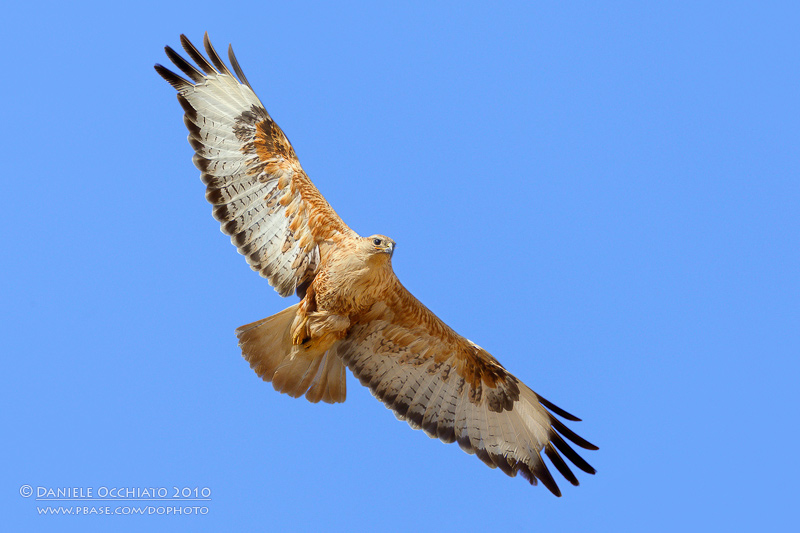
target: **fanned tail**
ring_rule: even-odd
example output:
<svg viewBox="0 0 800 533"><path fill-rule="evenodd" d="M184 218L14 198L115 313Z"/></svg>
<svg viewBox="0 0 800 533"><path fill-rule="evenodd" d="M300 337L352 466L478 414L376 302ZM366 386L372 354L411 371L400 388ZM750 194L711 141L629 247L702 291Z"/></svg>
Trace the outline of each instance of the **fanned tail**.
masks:
<svg viewBox="0 0 800 533"><path fill-rule="evenodd" d="M332 403L344 402L346 397L346 380L345 367L341 359L333 351L323 350L310 346L292 344L291 329L299 307L298 303L270 317L239 327L236 332L243 355L255 372L264 380L272 383L276 390L296 398L304 395L310 401L314 403L321 401Z"/></svg>

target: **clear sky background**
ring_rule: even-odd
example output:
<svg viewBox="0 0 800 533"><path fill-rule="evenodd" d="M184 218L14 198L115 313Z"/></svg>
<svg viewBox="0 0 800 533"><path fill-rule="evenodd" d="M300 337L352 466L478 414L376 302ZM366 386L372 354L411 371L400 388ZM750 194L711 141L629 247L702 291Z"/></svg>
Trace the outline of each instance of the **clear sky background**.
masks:
<svg viewBox="0 0 800 533"><path fill-rule="evenodd" d="M2 257L2 378L0 514L5 531L68 530L314 530L719 531L779 530L796 521L798 467L800 279L800 15L792 2L526 2L510 3L206 2L14 2L4 7L0 31L4 60L0 113L3 160ZM293 142L304 168L344 220L360 234L385 233L399 242L393 265L404 285L453 328L482 345L537 392L585 420L570 427L601 448L583 455L599 470L576 488L561 480L562 498L487 468L475 458L408 428L349 375L348 401L341 405L314 405L278 394L251 371L236 346L234 328L291 306L250 270L211 217L173 90L152 71L166 44L178 49L180 32L199 43L206 29L220 51L231 41L256 93ZM36 498L20 496L22 486L59 487L210 488L207 516L38 516Z"/></svg>

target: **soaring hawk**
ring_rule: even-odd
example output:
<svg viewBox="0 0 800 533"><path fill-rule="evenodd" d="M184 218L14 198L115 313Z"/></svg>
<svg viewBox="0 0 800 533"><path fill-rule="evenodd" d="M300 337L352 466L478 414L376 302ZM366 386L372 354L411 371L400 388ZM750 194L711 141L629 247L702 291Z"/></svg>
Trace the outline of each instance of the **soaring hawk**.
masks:
<svg viewBox="0 0 800 533"><path fill-rule="evenodd" d="M519 473L533 485L539 480L556 496L562 494L542 457L542 452L568 481L578 486L578 480L561 454L586 473L596 472L566 441L591 451L598 448L567 428L555 415L574 422L580 420L533 392L480 346L456 333L405 289L391 268L395 242L385 235L359 236L340 219L303 170L291 144L252 90L230 47L229 58L235 77L216 53L206 34L204 41L207 58L182 34L181 43L195 67L168 46L165 54L185 74L185 78L158 64L155 69L177 91L189 137L214 216L248 263L284 297L296 293L302 300L277 314L238 328L236 332L244 358L261 378L272 383L277 391L314 402L344 402L346 367L401 420L446 443L457 441L462 449L512 477Z"/></svg>

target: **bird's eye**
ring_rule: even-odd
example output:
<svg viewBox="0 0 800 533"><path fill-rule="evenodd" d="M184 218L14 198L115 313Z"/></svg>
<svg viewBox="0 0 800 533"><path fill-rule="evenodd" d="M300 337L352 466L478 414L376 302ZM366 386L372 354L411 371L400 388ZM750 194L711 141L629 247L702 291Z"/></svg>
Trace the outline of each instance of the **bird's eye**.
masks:
<svg viewBox="0 0 800 533"><path fill-rule="evenodd" d="M373 239L373 244L377 246L381 244L381 242L382 242L380 238L377 238Z"/></svg>

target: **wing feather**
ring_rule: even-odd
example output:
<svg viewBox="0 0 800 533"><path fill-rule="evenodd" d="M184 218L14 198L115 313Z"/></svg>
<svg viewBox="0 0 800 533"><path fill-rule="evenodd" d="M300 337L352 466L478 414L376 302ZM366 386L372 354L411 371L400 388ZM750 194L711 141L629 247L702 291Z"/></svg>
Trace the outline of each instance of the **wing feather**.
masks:
<svg viewBox="0 0 800 533"><path fill-rule="evenodd" d="M229 59L234 70L241 83L253 89L246 77L238 62L233 50L232 45L229 45L228 52Z"/></svg>
<svg viewBox="0 0 800 533"><path fill-rule="evenodd" d="M320 244L339 235L355 236L329 205L304 172L289 141L253 92L231 50L228 54L239 80L232 74L214 48L206 34L204 38L205 57L183 34L180 42L195 66L167 46L166 55L188 79L156 64L156 71L178 91L178 98L184 110L189 142L196 152L193 159L207 188L205 197L212 205L215 218L254 271L258 271L283 297L299 291L312 280L322 259Z"/></svg>
<svg viewBox="0 0 800 533"><path fill-rule="evenodd" d="M532 484L540 482L558 497L562 493L542 457L542 451L558 472L572 484L579 484L563 457L588 474L595 470L569 446L565 439L585 449L598 449L565 426L553 413L570 420L578 419L540 397L506 370L485 350L457 334L420 303L395 280L393 290L368 311L355 318L349 334L334 348L356 377L400 419L406 420L413 429L422 429L430 436L446 442L457 441L465 452L476 455L490 467L500 469L511 477L520 474Z"/></svg>
<svg viewBox="0 0 800 533"><path fill-rule="evenodd" d="M204 46L208 56L209 57L219 73L232 77L232 75L225 64L220 58L209 39L208 33L205 33L204 38Z"/></svg>
<svg viewBox="0 0 800 533"><path fill-rule="evenodd" d="M218 74L218 73L208 61L197 49L186 36L182 34L180 37L181 44L185 51L191 58L207 75Z"/></svg>

